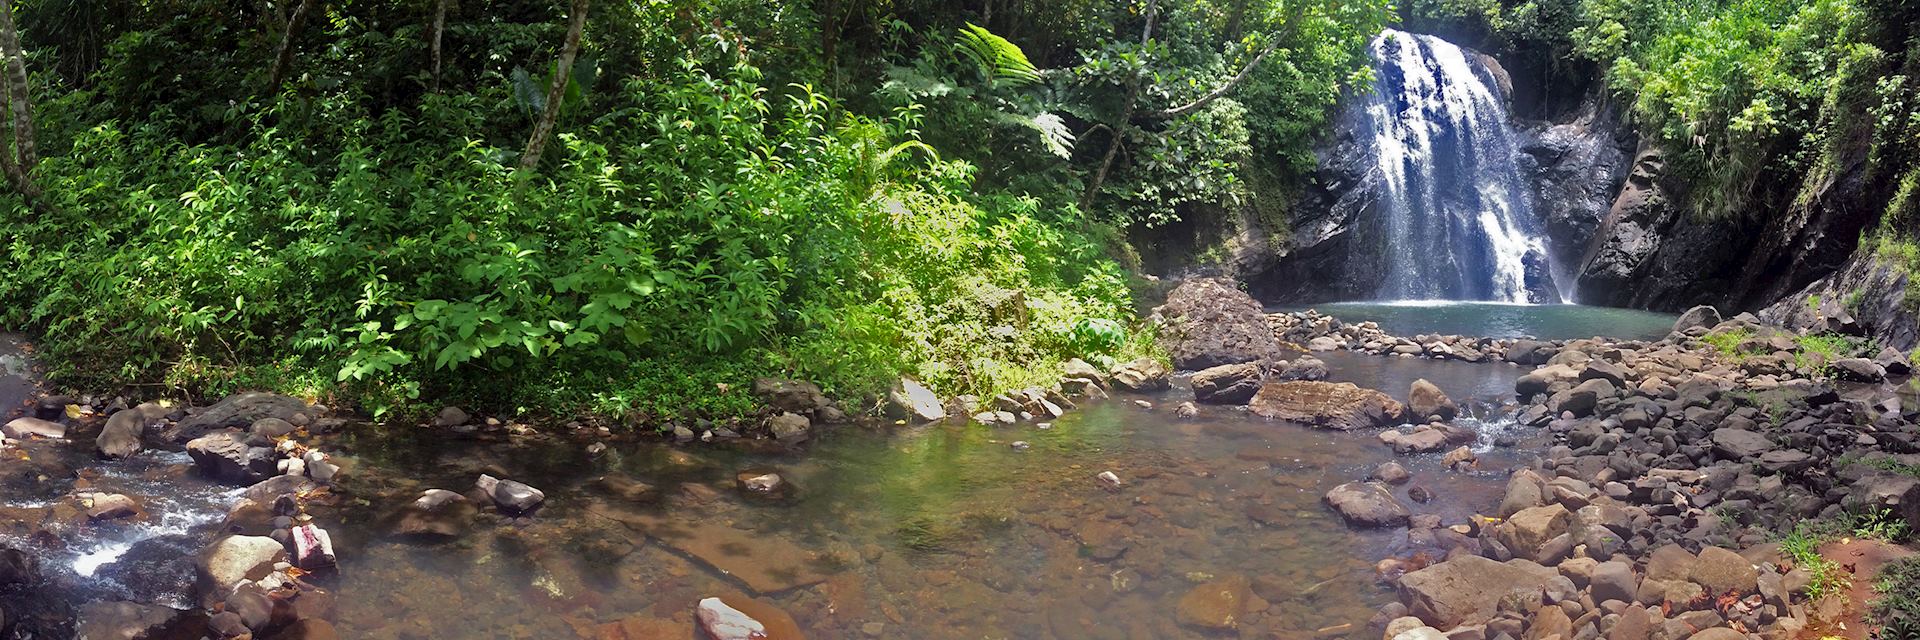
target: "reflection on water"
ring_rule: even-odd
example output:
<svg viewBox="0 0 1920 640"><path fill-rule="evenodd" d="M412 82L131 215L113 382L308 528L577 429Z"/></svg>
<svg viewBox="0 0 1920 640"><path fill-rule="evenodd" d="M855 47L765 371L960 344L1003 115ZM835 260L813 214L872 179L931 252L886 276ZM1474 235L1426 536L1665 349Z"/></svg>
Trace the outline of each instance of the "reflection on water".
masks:
<svg viewBox="0 0 1920 640"><path fill-rule="evenodd" d="M1539 339L1569 339L1605 336L1628 340L1661 338L1669 332L1677 315L1639 310L1566 304L1544 305L1443 301L1389 301L1385 302L1345 302L1283 308L1274 311L1297 311L1310 308L1348 322L1375 321L1389 334L1408 337L1423 333L1453 334L1480 337L1531 337Z"/></svg>

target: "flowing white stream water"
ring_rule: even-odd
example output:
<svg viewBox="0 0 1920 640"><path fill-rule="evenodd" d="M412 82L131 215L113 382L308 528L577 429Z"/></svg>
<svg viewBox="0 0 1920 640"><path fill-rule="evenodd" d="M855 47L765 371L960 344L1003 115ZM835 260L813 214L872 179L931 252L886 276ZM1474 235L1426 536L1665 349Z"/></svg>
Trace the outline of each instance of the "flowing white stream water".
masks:
<svg viewBox="0 0 1920 640"><path fill-rule="evenodd" d="M1467 52L1435 37L1388 30L1376 38L1371 47L1376 77L1373 92L1360 98L1384 186L1378 208L1387 237L1386 277L1375 297L1386 300L1437 299L1524 302L1558 302L1556 294L1540 295L1551 286L1543 241L1535 230L1526 184L1514 159L1517 146L1501 97L1495 90L1491 73L1469 60Z"/></svg>

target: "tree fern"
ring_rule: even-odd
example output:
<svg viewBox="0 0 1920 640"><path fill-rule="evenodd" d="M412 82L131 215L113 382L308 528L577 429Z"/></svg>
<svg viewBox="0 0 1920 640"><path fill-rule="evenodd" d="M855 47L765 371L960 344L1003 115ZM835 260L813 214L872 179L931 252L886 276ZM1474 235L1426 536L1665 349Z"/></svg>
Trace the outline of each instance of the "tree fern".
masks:
<svg viewBox="0 0 1920 640"><path fill-rule="evenodd" d="M1005 84L1009 86L1024 86L1038 83L1041 79L1039 72L1018 46L980 26L969 23L958 32L958 53L978 66L991 84Z"/></svg>

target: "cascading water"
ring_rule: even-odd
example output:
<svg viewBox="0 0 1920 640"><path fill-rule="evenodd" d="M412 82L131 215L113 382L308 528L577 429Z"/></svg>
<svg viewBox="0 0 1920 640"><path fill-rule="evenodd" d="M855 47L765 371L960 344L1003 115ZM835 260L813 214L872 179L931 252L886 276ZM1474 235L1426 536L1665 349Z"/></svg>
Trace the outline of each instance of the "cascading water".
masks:
<svg viewBox="0 0 1920 640"><path fill-rule="evenodd" d="M1436 37L1387 30L1371 43L1375 80L1372 93L1361 96L1365 134L1371 135L1382 185L1377 210L1384 235L1384 278L1375 297L1390 300L1476 300L1518 302L1560 302L1545 261L1545 244L1536 232L1526 184L1517 166L1515 136L1491 73L1468 59L1468 52Z"/></svg>

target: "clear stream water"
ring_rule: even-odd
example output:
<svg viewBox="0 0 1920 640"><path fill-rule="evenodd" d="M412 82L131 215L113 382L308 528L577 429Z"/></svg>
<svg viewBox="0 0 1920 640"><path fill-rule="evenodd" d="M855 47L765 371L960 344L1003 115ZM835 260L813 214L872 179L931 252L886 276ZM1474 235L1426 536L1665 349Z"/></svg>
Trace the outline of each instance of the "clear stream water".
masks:
<svg viewBox="0 0 1920 640"><path fill-rule="evenodd" d="M1496 505L1505 472L1532 450L1489 447L1495 434L1531 435L1502 416L1516 367L1334 353L1321 354L1335 378L1403 396L1412 379L1426 377L1472 408L1466 422L1483 429L1481 470L1465 473L1440 470L1436 456L1397 457L1368 433L1326 432L1266 421L1232 408L1204 408L1200 420L1177 421L1170 410L1191 395L1183 387L1149 399L1156 407L1143 410L1126 397L1088 404L1047 426L837 427L797 449L625 442L596 457L582 443L556 437L457 439L437 430L355 426L319 441L349 474L338 507L314 510L342 553L339 572L316 578L334 594L333 618L344 637L380 639L693 638L693 605L702 597L734 593L780 609L809 638L1213 638L1177 622L1178 601L1196 585L1219 576L1245 575L1268 607L1241 619L1241 637L1364 638L1371 612L1394 597L1374 576L1376 560L1412 554L1403 531L1351 531L1320 500L1336 484L1364 479L1381 461L1399 460L1415 473L1413 483L1441 497L1413 511L1441 514L1451 523ZM191 553L213 537L235 490L202 481L180 453L148 452L126 461L95 462L87 428L68 443L37 443L5 453L0 500L0 539L41 556L54 586L35 594L0 594L9 618L66 616L81 603L108 598L180 606L189 594ZM536 516L515 521L483 514L455 541L427 544L390 535L389 515L430 486L464 491L482 471L519 479L546 490L548 503ZM144 502L152 518L131 526L61 523L58 505L78 483L127 493ZM734 474L745 469L776 470L798 487L788 500L746 499L734 487ZM608 478L652 484L659 500L637 502L609 488ZM1545 312L1531 330L1558 325L1561 307L1524 307ZM1109 492L1093 476L1112 470L1128 484Z"/></svg>
<svg viewBox="0 0 1920 640"><path fill-rule="evenodd" d="M1428 301L1396 301L1392 302L1346 302L1279 308L1274 311L1296 311L1312 309L1350 323L1374 321L1388 334L1407 337L1427 333L1501 338L1572 339L1602 336L1620 339L1659 339L1670 331L1676 318L1674 314L1627 309L1566 304L1534 305L1484 302Z"/></svg>

